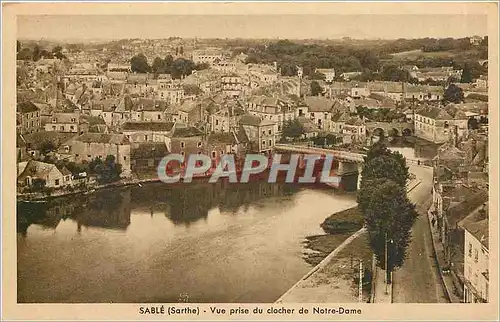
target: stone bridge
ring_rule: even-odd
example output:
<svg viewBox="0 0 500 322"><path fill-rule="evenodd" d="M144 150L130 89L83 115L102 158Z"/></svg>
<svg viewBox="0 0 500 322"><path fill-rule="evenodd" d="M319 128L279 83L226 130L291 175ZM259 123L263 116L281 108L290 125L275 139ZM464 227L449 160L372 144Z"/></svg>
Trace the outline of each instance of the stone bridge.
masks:
<svg viewBox="0 0 500 322"><path fill-rule="evenodd" d="M366 126L367 136L371 136L376 135L380 136L382 134L387 137L388 136L409 136L413 135L414 131L414 124L412 123L401 122L397 123L381 122L368 122L364 125Z"/></svg>
<svg viewBox="0 0 500 322"><path fill-rule="evenodd" d="M361 178L362 165L363 165L366 154L347 151L328 149L304 146L288 144L275 144L275 151L281 151L305 154L314 154L323 156L330 155L338 162L337 174L340 176L345 176L357 173L358 177L357 182L357 188L359 189ZM407 165L417 166L427 168L432 168L432 167L425 165L419 160L406 158Z"/></svg>

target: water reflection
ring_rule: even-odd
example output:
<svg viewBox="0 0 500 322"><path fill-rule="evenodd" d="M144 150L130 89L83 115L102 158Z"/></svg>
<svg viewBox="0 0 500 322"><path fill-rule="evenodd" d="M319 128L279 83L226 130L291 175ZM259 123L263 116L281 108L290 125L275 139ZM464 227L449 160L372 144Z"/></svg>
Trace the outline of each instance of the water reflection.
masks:
<svg viewBox="0 0 500 322"><path fill-rule="evenodd" d="M224 180L215 184L199 182L195 184L188 184L169 185L159 183L109 190L98 191L89 195L74 196L54 199L44 203L18 203L17 220L18 233L26 235L29 226L35 224L48 229L55 229L62 219L70 219L76 222L78 231L83 227L93 227L120 230L126 230L131 222L131 209L146 209L151 216L156 212L162 212L173 224L188 226L199 220L207 219L209 212L216 207L223 213L236 214L241 207L245 211L252 205L258 207L257 201L268 198L292 195L300 190L298 186L283 184L273 184L265 182L253 182L246 184L230 184Z"/></svg>

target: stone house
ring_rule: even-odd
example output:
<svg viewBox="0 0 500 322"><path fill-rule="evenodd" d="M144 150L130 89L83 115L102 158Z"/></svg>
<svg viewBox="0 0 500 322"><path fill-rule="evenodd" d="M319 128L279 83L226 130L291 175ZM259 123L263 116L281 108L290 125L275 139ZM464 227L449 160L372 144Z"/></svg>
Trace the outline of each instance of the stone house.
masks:
<svg viewBox="0 0 500 322"><path fill-rule="evenodd" d="M31 160L18 163L18 169L17 184L21 187L32 187L37 179L45 181L45 187L50 188L61 188L72 185L72 179L71 172L64 167L60 168L53 164L32 160Z"/></svg>
<svg viewBox="0 0 500 322"><path fill-rule="evenodd" d="M104 160L108 155L114 155L116 163L122 164L122 177L127 177L131 175L130 154L131 145L129 139L123 134L88 133L75 137L64 143L59 147L58 152L62 157L75 162L80 163L83 161L89 162L96 158L100 158Z"/></svg>
<svg viewBox="0 0 500 322"><path fill-rule="evenodd" d="M29 101L25 101L27 102L22 102L17 104L16 118L17 122L17 129L20 134L23 134L37 132L40 130L41 123L40 122L40 109L33 103Z"/></svg>
<svg viewBox="0 0 500 322"><path fill-rule="evenodd" d="M276 125L273 121L269 120L263 120L257 116L248 114L243 116L242 116L239 122L240 125L244 130L248 139L251 143L253 147L254 152L263 153L270 153L273 149L275 145L276 139L275 131Z"/></svg>

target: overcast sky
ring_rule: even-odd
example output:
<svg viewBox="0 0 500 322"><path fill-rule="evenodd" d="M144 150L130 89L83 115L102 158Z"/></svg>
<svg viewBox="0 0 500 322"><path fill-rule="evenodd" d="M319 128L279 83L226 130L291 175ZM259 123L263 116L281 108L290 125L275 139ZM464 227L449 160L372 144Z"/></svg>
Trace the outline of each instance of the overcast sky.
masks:
<svg viewBox="0 0 500 322"><path fill-rule="evenodd" d="M100 15L74 16L18 16L18 39L83 39L166 38L173 36L192 38L281 38L296 39L319 38L340 38L345 36L353 38L365 39L380 38L384 39L432 37L437 38L450 37L483 36L487 34L487 16L475 15L309 15L169 15L125 16L121 15L109 16Z"/></svg>

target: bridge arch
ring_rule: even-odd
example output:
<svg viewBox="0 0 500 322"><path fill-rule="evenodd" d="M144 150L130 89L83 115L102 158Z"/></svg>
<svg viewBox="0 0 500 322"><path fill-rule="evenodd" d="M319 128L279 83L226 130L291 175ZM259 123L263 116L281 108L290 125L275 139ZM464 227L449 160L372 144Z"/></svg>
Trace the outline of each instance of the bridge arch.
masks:
<svg viewBox="0 0 500 322"><path fill-rule="evenodd" d="M374 129L372 133L372 136L384 137L385 136L385 132L383 128L379 127L378 127Z"/></svg>
<svg viewBox="0 0 500 322"><path fill-rule="evenodd" d="M411 129L407 128L406 128L402 130L402 136L412 136L412 134L413 134Z"/></svg>
<svg viewBox="0 0 500 322"><path fill-rule="evenodd" d="M399 130L396 128L392 128L389 132L389 134L388 135L392 137L396 137L400 136Z"/></svg>

